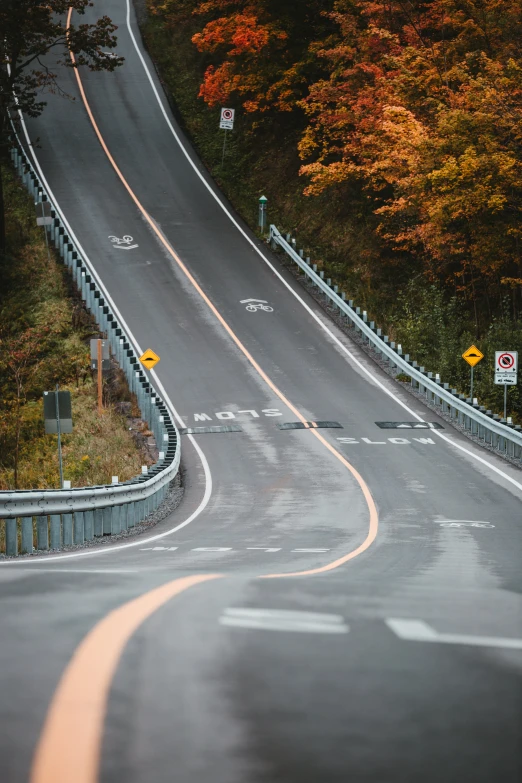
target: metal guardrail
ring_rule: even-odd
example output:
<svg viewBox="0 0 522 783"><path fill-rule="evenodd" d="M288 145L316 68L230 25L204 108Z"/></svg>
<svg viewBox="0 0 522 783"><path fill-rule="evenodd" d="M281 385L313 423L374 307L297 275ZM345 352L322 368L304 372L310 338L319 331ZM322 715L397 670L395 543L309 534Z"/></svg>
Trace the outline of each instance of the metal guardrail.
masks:
<svg viewBox="0 0 522 783"><path fill-rule="evenodd" d="M367 315L354 305L353 301L347 299L344 292L340 292L330 279L325 280L323 271L317 273L317 264L311 264L309 258L304 258L303 250L297 251L290 234L283 236L275 226L270 225L269 241L273 249L280 247L299 267L317 288L321 290L334 306L338 308L340 315L347 317L358 332L383 359L410 377L412 386L425 394L427 399L439 407L466 430L502 453L520 461L522 455L522 426L511 424L459 393L448 384L434 378L432 372L427 372L407 355L377 327L373 321L368 321Z"/></svg>
<svg viewBox="0 0 522 783"><path fill-rule="evenodd" d="M49 549L58 550L68 546L81 544L103 535L117 534L138 524L148 516L165 498L170 483L178 473L180 461L180 437L167 406L157 393L143 371L132 343L106 301L96 272L68 234L57 207L52 201L38 177L24 149L20 145L11 151L12 160L23 182L37 204L49 200L51 221L44 229L70 271L85 304L110 342L113 354L126 376L130 389L136 396L142 416L154 434L159 451L159 461L145 473L127 481L108 485L66 489L0 491L0 521L5 520L5 555L9 556Z"/></svg>

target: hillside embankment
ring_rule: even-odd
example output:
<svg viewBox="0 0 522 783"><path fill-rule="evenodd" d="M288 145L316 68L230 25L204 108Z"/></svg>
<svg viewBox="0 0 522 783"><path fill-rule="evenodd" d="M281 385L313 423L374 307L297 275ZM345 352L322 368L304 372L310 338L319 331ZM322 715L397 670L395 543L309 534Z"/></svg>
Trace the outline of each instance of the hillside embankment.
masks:
<svg viewBox="0 0 522 783"><path fill-rule="evenodd" d="M112 475L124 481L140 473L142 464L152 464L153 458L145 446L149 433L129 392L124 375L114 363L104 382L102 415L98 414L97 387L90 368L90 339L99 337L96 324L85 309L67 271L51 248L47 246L43 229L36 226L35 205L12 170L3 168L7 244L5 255L0 260L0 489L56 488L60 485L56 436L44 434L43 407L43 391L53 391L57 384L72 395L73 433L62 436L64 477L73 487L111 483Z"/></svg>

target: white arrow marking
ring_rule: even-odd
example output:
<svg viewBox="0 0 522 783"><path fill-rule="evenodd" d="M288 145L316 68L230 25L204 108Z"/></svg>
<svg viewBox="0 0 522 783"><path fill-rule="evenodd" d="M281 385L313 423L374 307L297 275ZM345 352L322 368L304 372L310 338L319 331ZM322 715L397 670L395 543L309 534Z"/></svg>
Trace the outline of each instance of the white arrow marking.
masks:
<svg viewBox="0 0 522 783"><path fill-rule="evenodd" d="M522 650L522 639L459 634L451 633L439 633L429 625L421 620L409 620L394 618L386 619L387 626L402 640L435 643L454 644L507 649Z"/></svg>
<svg viewBox="0 0 522 783"><path fill-rule="evenodd" d="M253 629L292 632L343 634L347 633L349 629L342 616L338 615L296 611L244 608L227 608L219 620L221 625Z"/></svg>

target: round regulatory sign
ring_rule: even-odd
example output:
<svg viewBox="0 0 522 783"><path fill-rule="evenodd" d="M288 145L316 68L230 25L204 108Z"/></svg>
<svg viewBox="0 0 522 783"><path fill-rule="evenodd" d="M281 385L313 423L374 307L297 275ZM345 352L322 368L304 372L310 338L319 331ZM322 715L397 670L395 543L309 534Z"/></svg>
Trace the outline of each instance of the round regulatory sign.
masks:
<svg viewBox="0 0 522 783"><path fill-rule="evenodd" d="M515 360L513 355L509 353L502 353L498 358L498 366L504 370L508 370L512 368Z"/></svg>
<svg viewBox="0 0 522 783"><path fill-rule="evenodd" d="M233 111L230 109L223 109L222 112L222 119L227 120L231 120L233 116Z"/></svg>

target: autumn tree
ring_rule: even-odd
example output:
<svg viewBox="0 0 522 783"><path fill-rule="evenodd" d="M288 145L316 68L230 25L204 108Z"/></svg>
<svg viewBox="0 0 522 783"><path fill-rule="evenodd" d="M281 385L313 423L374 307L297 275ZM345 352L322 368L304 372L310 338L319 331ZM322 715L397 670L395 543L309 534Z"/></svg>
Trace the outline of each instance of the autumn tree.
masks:
<svg viewBox="0 0 522 783"><path fill-rule="evenodd" d="M232 102L249 114L261 114L269 111L290 112L295 108L298 100L306 95L309 82L319 77L323 66L313 52L314 39L324 40L334 28L332 21L322 13L333 5L333 0L306 0L296 3L291 0L206 0L193 4L193 15L202 22L202 29L191 38L198 49L207 56L207 64L199 95L211 106ZM168 17L174 7L179 8L179 2L153 0L153 6Z"/></svg>
<svg viewBox="0 0 522 783"><path fill-rule="evenodd" d="M335 47L325 47L317 54L328 62L329 78L317 81L301 104L310 120L301 142L302 174L310 180L306 192L311 196L358 182L374 204L374 230L386 246L399 253L403 264L408 257L422 260L427 277L451 286L473 305L478 329L478 308L486 309L506 293L513 296L515 313L519 307L522 272L520 250L522 206L521 168L522 72L522 17L518 0L388 0L384 2L361 0L338 0L331 16L339 26L340 38Z"/></svg>
<svg viewBox="0 0 522 783"><path fill-rule="evenodd" d="M55 92L60 90L56 69L61 66L70 67L86 66L92 70L113 70L123 62L123 58L107 56L106 50L116 47L115 26L109 17L103 16L93 24L84 23L67 25L67 14L70 7L75 14L81 15L94 4L88 0L48 0L44 3L33 0L0 0L0 57L3 64L0 70L0 155L5 157L9 144L10 120L15 117L18 109L32 117L38 116L47 104L40 98L43 91ZM4 211L0 171L0 253L5 250L5 232ZM76 55L76 63L71 62L69 50Z"/></svg>

